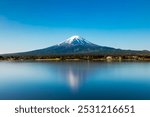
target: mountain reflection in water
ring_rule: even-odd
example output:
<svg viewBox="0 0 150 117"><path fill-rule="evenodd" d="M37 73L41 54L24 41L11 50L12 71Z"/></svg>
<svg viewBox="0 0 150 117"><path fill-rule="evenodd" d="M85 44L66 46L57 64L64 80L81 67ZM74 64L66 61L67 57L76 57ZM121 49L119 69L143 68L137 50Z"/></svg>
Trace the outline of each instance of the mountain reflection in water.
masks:
<svg viewBox="0 0 150 117"><path fill-rule="evenodd" d="M111 99L150 99L150 62L109 62L111 63L103 62L97 62L79 61L75 62L75 61L62 62L57 62L0 62L0 99L59 99L106 99L104 100Z"/></svg>
<svg viewBox="0 0 150 117"><path fill-rule="evenodd" d="M73 64L67 64L65 68L63 67L61 71L62 71L61 74L63 77L64 78L66 78L69 86L72 88L70 89L76 90L78 89L81 84L82 86L82 82L86 82L85 81L88 76L88 73L90 73L89 65L88 62L84 65L78 63L77 65L77 63Z"/></svg>

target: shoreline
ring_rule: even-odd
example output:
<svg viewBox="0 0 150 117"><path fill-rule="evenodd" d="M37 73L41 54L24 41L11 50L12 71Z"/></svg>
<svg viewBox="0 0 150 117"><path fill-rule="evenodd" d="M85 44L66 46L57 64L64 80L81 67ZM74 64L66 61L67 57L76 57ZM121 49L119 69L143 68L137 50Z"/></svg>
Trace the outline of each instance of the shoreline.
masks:
<svg viewBox="0 0 150 117"><path fill-rule="evenodd" d="M45 61L89 61L110 62L122 62L126 61L131 62L129 61L134 62L139 62L143 61L150 62L150 56L148 55L64 55L60 56L2 56L0 59L0 61L21 61L19 62L28 61L38 61L36 62Z"/></svg>
<svg viewBox="0 0 150 117"><path fill-rule="evenodd" d="M80 62L84 61L93 62L150 62L150 59L137 60L135 59L120 59L122 60L114 59L109 60L111 59L62 59L64 60L60 59L26 59L14 60L10 59L12 60L4 59L6 60L0 60L0 62L30 62L28 61L35 62Z"/></svg>

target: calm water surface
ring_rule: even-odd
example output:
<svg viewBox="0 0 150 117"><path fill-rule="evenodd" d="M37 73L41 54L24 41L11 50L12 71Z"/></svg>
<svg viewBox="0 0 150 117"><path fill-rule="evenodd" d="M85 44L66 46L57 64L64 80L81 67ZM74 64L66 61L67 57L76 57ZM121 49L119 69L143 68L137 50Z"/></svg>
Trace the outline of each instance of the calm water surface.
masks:
<svg viewBox="0 0 150 117"><path fill-rule="evenodd" d="M0 62L0 99L106 99L104 100L110 99L114 100L115 99L150 99L150 62L114 62L110 63L104 62L90 62L84 61L86 62Z"/></svg>

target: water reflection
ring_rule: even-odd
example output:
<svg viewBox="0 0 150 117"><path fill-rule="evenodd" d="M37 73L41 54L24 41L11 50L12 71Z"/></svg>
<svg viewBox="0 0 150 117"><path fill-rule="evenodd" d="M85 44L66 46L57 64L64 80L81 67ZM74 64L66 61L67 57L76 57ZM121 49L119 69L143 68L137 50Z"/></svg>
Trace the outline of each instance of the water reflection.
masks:
<svg viewBox="0 0 150 117"><path fill-rule="evenodd" d="M55 71L57 71L57 73L62 80L63 78L63 82L64 80L72 90L78 90L78 89L82 84L82 83L86 82L87 77L88 79L88 75L91 71L90 70L90 64L87 62L79 62L75 63L67 62L63 62L61 63L55 63L59 66L57 66Z"/></svg>
<svg viewBox="0 0 150 117"><path fill-rule="evenodd" d="M114 63L100 62L89 62L87 61L81 62L76 62L19 62L0 62L0 99L150 99L150 63L143 63L125 62L117 63L119 62Z"/></svg>
<svg viewBox="0 0 150 117"><path fill-rule="evenodd" d="M69 76L67 76L69 84L72 89L77 89L79 86L80 80L80 76L73 73L72 69L69 69L68 74L67 75Z"/></svg>
<svg viewBox="0 0 150 117"><path fill-rule="evenodd" d="M90 71L89 67L89 63L83 63L77 62L79 63L75 63L73 64L67 63L66 67L67 68L62 70L62 74L63 78L66 78L70 87L72 88L70 89L77 90L80 86L80 84L81 86L83 82L85 82L88 77L89 69Z"/></svg>

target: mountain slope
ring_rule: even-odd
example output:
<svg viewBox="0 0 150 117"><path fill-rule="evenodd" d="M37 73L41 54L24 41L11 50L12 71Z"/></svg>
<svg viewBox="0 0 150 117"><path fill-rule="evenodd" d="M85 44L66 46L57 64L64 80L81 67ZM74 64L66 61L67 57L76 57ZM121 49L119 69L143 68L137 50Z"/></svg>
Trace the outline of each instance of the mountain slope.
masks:
<svg viewBox="0 0 150 117"><path fill-rule="evenodd" d="M94 44L90 42L79 36L73 36L69 38L63 42L59 44L46 48L33 51L21 53L14 54L17 55L21 55L36 56L34 55L40 56L45 55L43 56L50 55L68 55L79 54L88 53L86 54L91 53L95 53L99 51L99 50L103 51L104 50L110 50L115 48L104 47Z"/></svg>
<svg viewBox="0 0 150 117"><path fill-rule="evenodd" d="M114 48L101 46L94 44L79 36L72 36L63 42L59 44L46 48L32 51L28 52L18 53L6 55L9 56L41 56L49 56L70 55L102 55L150 55L150 52L148 51L138 51L126 50L116 49Z"/></svg>

